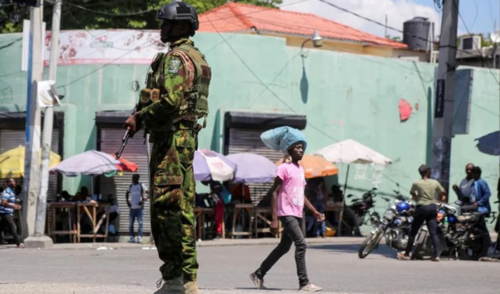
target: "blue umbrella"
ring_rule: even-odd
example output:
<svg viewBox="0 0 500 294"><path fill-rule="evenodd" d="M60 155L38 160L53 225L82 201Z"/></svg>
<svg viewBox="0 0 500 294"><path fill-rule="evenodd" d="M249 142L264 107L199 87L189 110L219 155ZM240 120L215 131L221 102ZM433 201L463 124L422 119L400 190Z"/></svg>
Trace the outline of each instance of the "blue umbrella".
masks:
<svg viewBox="0 0 500 294"><path fill-rule="evenodd" d="M275 164L265 157L260 155L249 153L240 153L238 154L228 155L227 158L236 164L238 168L237 168L235 177L234 181L238 183L265 183L273 181L276 175L276 168Z"/></svg>
<svg viewBox="0 0 500 294"><path fill-rule="evenodd" d="M500 139L500 132L496 131L479 138L474 141L478 141L477 145L475 146L482 152L491 155L499 155L500 153L499 143Z"/></svg>

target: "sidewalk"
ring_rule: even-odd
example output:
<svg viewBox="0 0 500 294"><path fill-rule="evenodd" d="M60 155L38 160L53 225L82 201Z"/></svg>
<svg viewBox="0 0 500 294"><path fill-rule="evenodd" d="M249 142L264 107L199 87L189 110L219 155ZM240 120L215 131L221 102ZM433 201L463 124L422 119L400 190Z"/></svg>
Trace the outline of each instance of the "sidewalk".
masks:
<svg viewBox="0 0 500 294"><path fill-rule="evenodd" d="M148 243L147 244L125 243L64 243L62 244L56 244L51 248L46 250L108 250L131 249L153 250L157 249ZM234 246L250 246L277 245L281 239L275 238L260 238L258 239L228 239L197 241L197 247L211 247ZM361 244L364 238L354 237L331 237L329 238L307 238L307 242L309 245L320 244L339 244L344 245L357 244ZM0 246L0 250L5 249L14 249L17 247L13 245ZM25 250L31 250L29 249L22 249ZM33 250L38 250L36 249L30 249Z"/></svg>

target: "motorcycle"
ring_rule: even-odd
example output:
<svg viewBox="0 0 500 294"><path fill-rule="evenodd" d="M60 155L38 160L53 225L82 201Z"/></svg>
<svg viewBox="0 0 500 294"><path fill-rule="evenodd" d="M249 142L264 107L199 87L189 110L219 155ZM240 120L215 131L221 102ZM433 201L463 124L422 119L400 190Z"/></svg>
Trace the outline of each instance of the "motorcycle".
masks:
<svg viewBox="0 0 500 294"><path fill-rule="evenodd" d="M394 202L385 212L382 219L377 227L366 237L359 250L358 253L359 258L362 259L369 255L373 250L378 248L381 238L385 235L387 247L388 246L399 251L406 249L410 229L413 218L414 205L410 203L409 199L399 195ZM390 200L386 198L382 198L389 202Z"/></svg>
<svg viewBox="0 0 500 294"><path fill-rule="evenodd" d="M363 194L361 199L357 198L352 199L352 203L349 207L354 213L358 221L359 226L371 224L375 228L380 222L380 216L377 212L372 210L375 204L374 197L378 196L376 195L377 188L373 188L373 189ZM348 198L354 197L350 193L347 197Z"/></svg>
<svg viewBox="0 0 500 294"><path fill-rule="evenodd" d="M447 204L438 204L439 214L443 215L438 224L438 236L440 243L439 254L444 254L455 257L462 260L478 260L481 256L485 243L488 243L489 236L480 229L480 224L485 221L485 216L477 211L476 205L465 205L460 201L454 202L460 208L460 214L456 208ZM423 259L424 256L431 256L433 253L433 247L427 226L423 225L420 229L416 237L415 245L412 251L412 259ZM492 213L494 218L496 213Z"/></svg>

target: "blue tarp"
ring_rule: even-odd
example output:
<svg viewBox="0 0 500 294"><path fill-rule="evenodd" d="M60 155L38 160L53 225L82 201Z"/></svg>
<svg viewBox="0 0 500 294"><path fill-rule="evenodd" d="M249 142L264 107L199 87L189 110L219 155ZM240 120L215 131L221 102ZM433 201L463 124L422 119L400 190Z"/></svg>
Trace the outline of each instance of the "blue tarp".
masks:
<svg viewBox="0 0 500 294"><path fill-rule="evenodd" d="M287 155L288 149L294 145L299 142L304 144L304 152L307 146L306 139L303 133L297 129L285 126L286 127L279 127L265 132L261 134L261 139L264 144L268 147L276 151L280 151Z"/></svg>

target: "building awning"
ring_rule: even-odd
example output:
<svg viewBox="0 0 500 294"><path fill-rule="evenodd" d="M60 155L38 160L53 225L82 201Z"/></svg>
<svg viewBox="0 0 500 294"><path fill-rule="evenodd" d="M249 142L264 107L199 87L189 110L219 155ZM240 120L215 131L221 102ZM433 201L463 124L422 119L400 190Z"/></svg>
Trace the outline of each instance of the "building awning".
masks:
<svg viewBox="0 0 500 294"><path fill-rule="evenodd" d="M283 126L288 126L302 130L306 127L307 123L306 116L302 115L272 113L246 112L230 111L225 113L225 128L240 128L263 129L270 129Z"/></svg>

